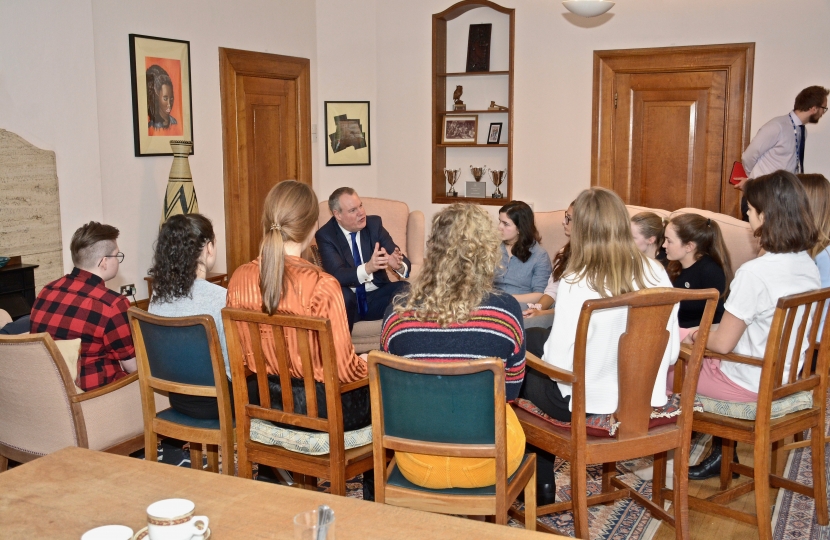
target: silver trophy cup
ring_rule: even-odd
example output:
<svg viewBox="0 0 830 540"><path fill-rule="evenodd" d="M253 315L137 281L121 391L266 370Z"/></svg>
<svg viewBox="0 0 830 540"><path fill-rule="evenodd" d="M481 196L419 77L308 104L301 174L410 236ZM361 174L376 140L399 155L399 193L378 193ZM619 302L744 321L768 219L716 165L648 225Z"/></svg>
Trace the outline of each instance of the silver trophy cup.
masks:
<svg viewBox="0 0 830 540"><path fill-rule="evenodd" d="M450 190L445 194L449 197L458 197L458 192L453 188L459 178L461 169L444 169L445 180L450 184Z"/></svg>
<svg viewBox="0 0 830 540"><path fill-rule="evenodd" d="M482 176L486 174L488 170L486 166L478 167L473 167L471 164L470 169L471 173L474 178L476 182L479 182Z"/></svg>
<svg viewBox="0 0 830 540"><path fill-rule="evenodd" d="M492 194L492 198L503 198L504 194L499 190L499 186L505 182L507 174L506 175L506 170L489 170L491 175L493 183L496 187L496 191Z"/></svg>

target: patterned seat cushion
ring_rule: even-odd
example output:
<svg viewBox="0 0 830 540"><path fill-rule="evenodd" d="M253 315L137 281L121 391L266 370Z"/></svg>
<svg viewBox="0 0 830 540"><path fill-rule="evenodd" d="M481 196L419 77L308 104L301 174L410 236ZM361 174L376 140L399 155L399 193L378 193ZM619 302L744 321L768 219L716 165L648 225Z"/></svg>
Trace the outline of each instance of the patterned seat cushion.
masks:
<svg viewBox="0 0 830 540"><path fill-rule="evenodd" d="M703 404L703 411L733 418L747 420L755 420L756 416L757 406L756 402L734 402L714 399L697 394L697 398ZM772 402L771 413L772 420L795 412L808 409L813 406L812 392L802 391Z"/></svg>
<svg viewBox="0 0 830 540"><path fill-rule="evenodd" d="M280 446L288 450L309 455L323 455L330 453L329 436L327 432L310 432L293 430L278 426L270 422L252 418L250 433L251 440L268 445ZM346 450L363 446L372 442L372 425L344 433L345 445Z"/></svg>

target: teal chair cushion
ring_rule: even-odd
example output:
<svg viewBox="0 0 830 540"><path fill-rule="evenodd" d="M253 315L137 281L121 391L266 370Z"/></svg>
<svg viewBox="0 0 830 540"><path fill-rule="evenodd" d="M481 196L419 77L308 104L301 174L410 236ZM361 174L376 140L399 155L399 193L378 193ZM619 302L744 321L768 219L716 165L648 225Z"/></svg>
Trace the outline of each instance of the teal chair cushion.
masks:
<svg viewBox="0 0 830 540"><path fill-rule="evenodd" d="M164 420L177 424L195 428L220 430L220 423L219 419L200 419L189 416L179 412L171 408L169 408L156 414L158 418Z"/></svg>

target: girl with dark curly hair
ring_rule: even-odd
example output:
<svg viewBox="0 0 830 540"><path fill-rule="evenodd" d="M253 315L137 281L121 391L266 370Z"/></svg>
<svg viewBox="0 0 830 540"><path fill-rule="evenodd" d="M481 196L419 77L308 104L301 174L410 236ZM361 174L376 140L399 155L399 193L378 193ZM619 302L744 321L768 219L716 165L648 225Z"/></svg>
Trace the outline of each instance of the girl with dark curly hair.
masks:
<svg viewBox="0 0 830 540"><path fill-rule="evenodd" d="M512 201L499 210L498 230L502 238L500 268L496 275L494 282L496 288L513 295L522 304L534 304L541 299L552 271L550 257L541 245L541 237L536 227L533 212L529 205L521 201Z"/></svg>
<svg viewBox="0 0 830 540"><path fill-rule="evenodd" d="M201 214L182 214L172 216L162 225L155 247L152 266L148 272L153 278L153 293L148 311L152 314L169 317L176 317L207 314L212 316L217 328L225 365L225 369L229 383L231 375L227 358L227 351L221 311L226 305L227 290L206 280L206 275L212 268L216 259L215 236L211 221ZM219 417L216 398L175 394L170 393L171 408L193 417L213 419Z"/></svg>

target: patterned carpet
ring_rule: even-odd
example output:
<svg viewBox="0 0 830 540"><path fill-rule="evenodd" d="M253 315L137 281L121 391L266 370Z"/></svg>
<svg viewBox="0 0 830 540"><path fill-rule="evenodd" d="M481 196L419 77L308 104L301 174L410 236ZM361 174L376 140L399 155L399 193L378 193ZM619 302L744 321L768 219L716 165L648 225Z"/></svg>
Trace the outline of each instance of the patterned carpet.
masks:
<svg viewBox="0 0 830 540"><path fill-rule="evenodd" d="M818 525L815 512L815 504L812 498L781 489L778 493L773 521L774 527L773 536L774 540L793 540L797 539L824 540L830 539L830 526L823 527ZM811 448L801 448L791 452L787 461L784 477L808 485L812 485ZM830 454L825 444L825 465L826 469L830 468ZM830 416L826 416L825 434L830 434ZM826 410L830 409L830 393L828 393ZM830 474L828 480L828 492L830 492Z"/></svg>

